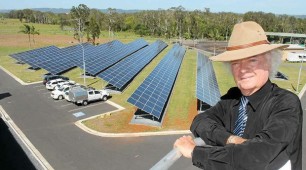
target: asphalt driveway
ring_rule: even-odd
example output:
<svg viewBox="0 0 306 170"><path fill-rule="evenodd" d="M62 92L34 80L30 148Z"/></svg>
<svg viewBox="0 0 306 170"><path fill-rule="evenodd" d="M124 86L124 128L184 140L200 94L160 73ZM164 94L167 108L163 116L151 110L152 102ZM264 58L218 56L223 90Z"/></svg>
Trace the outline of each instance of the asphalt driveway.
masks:
<svg viewBox="0 0 306 170"><path fill-rule="evenodd" d="M129 170L148 169L154 165L159 160L172 148L173 143L180 135L121 138L105 138L88 134L74 125L74 121L96 114L94 110L98 109L101 113L114 110L114 107L102 102L102 104L94 103L92 107L84 108L80 110L72 110L80 108L63 101L53 101L49 96L48 91L40 90L40 84L22 86L0 69L0 93L2 97L0 100L0 104L15 123L55 170L77 170L89 169L96 170L114 170L125 169ZM173 165L171 169L179 170L198 169L193 167L190 160L182 158L181 160ZM81 111L87 114L83 117L76 117L72 114Z"/></svg>

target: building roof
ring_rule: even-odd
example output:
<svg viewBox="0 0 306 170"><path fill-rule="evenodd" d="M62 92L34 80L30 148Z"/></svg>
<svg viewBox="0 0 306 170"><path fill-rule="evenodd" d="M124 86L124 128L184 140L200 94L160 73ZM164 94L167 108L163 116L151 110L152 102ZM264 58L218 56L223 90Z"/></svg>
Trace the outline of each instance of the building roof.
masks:
<svg viewBox="0 0 306 170"><path fill-rule="evenodd" d="M266 32L265 31L266 35L273 36L287 37L302 38L306 38L306 34L300 34L292 33L288 33L274 32Z"/></svg>

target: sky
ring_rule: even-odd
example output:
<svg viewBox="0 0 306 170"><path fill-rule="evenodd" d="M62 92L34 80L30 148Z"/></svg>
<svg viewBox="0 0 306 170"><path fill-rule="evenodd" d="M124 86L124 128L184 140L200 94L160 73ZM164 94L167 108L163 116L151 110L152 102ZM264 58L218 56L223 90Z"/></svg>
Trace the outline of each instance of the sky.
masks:
<svg viewBox="0 0 306 170"><path fill-rule="evenodd" d="M203 10L209 7L211 12L225 12L244 13L250 11L256 12L260 11L268 13L269 12L276 14L299 15L306 15L305 4L305 0L248 0L0 0L0 9L14 9L37 8L64 8L69 9L73 6L77 6L80 4L86 4L89 8L106 9L108 8L125 9L127 10L132 9L149 10L166 9L173 7L183 6L186 10L196 10L194 9Z"/></svg>

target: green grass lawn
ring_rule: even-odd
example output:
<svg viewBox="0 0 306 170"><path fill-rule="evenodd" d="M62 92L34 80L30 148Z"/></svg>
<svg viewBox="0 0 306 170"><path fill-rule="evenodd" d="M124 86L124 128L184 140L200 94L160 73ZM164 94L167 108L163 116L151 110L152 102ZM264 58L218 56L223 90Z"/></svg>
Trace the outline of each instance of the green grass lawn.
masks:
<svg viewBox="0 0 306 170"><path fill-rule="evenodd" d="M0 34L17 34L15 33L23 34L21 33L20 33L21 27L25 24L32 26L32 24L35 28L37 30L41 33L39 34L50 35L72 35L74 34L70 31L66 30L61 30L59 26L60 25L45 24L27 23L22 23L17 19L5 19L0 22Z"/></svg>

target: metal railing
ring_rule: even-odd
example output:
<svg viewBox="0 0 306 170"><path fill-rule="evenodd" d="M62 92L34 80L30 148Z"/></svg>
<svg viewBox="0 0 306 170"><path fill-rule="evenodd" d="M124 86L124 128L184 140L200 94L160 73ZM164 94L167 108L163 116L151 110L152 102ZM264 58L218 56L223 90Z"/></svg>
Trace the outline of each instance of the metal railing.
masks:
<svg viewBox="0 0 306 170"><path fill-rule="evenodd" d="M167 154L158 162L151 168L149 169L152 170L168 170L182 155L177 148L174 148ZM197 146L204 146L205 144L205 142L200 138L195 138L194 141L195 142Z"/></svg>

